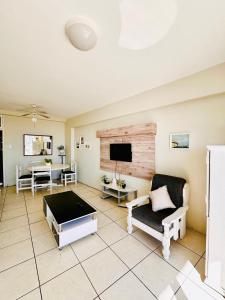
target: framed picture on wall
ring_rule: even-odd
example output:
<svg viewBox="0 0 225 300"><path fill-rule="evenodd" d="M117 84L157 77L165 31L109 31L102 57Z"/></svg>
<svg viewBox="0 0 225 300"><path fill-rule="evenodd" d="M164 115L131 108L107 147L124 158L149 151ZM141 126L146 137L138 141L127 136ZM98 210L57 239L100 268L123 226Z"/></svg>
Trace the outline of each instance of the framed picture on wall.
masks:
<svg viewBox="0 0 225 300"><path fill-rule="evenodd" d="M190 134L188 133L171 133L170 136L170 148L173 149L189 149L190 147Z"/></svg>

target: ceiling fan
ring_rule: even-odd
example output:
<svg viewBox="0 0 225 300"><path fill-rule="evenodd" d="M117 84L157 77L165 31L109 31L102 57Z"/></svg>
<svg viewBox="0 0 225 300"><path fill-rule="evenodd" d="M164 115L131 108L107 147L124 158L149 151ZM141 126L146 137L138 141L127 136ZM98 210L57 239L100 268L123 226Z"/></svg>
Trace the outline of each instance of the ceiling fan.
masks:
<svg viewBox="0 0 225 300"><path fill-rule="evenodd" d="M20 116L23 117L30 116L33 123L35 124L37 121L39 117L47 119L49 119L47 112L43 111L41 107L42 106L35 105L37 104L33 104L24 109L19 110L19 111L23 111L25 113Z"/></svg>

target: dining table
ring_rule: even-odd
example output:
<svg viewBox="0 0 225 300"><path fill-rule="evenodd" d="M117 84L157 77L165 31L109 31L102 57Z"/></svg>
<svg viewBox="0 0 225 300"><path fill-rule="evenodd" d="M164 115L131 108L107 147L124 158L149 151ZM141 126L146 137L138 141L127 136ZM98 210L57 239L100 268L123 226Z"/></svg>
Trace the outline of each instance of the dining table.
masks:
<svg viewBox="0 0 225 300"><path fill-rule="evenodd" d="M68 164L54 163L52 164L51 165L51 170L54 171L58 171L66 169L67 169L71 166ZM46 166L46 164L42 164L38 165L30 165L26 168L30 171L32 171L32 168L37 168L42 166Z"/></svg>
<svg viewBox="0 0 225 300"><path fill-rule="evenodd" d="M61 164L62 163L54 163L52 164L51 165L51 172L64 170L70 168L70 165L65 163ZM36 165L29 165L27 168L28 171L32 172L32 168L33 169L40 167L46 166L46 164L40 164ZM62 186L62 184L56 183L54 181L53 186Z"/></svg>

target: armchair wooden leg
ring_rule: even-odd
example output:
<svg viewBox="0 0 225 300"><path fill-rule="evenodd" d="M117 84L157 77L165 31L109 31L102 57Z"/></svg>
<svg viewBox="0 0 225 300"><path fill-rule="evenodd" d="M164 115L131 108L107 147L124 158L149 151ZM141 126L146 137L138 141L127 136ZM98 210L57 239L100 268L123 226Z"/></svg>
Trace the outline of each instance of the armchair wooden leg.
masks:
<svg viewBox="0 0 225 300"><path fill-rule="evenodd" d="M183 239L186 233L186 216L183 216L183 217L180 222L180 238Z"/></svg>
<svg viewBox="0 0 225 300"><path fill-rule="evenodd" d="M164 260L168 260L170 255L170 241L169 230L168 226L165 226L164 229L164 234L162 242L163 248L162 252L163 256L166 259Z"/></svg>
<svg viewBox="0 0 225 300"><path fill-rule="evenodd" d="M128 214L127 221L128 225L127 229L129 234L132 234L133 229L132 222L131 217L132 219L132 209L128 209Z"/></svg>
<svg viewBox="0 0 225 300"><path fill-rule="evenodd" d="M32 196L34 196L34 179L32 177L31 184Z"/></svg>
<svg viewBox="0 0 225 300"><path fill-rule="evenodd" d="M175 231L173 238L175 240L177 240L179 237L179 221L178 219L175 223L174 221L173 227L174 225L174 233Z"/></svg>

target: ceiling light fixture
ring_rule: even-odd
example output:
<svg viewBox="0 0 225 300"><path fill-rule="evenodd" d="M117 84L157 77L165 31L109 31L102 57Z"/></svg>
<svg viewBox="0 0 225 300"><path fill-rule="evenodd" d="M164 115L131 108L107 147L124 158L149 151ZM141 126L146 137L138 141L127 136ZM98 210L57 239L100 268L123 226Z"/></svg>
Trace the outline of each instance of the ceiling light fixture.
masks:
<svg viewBox="0 0 225 300"><path fill-rule="evenodd" d="M79 17L77 17L68 21L65 26L65 32L72 45L76 48L80 50L85 51L90 50L94 48L97 42L96 26L90 20Z"/></svg>
<svg viewBox="0 0 225 300"><path fill-rule="evenodd" d="M121 30L119 40L119 46L130 49L144 49L149 47L155 44L164 38L174 23L176 19L177 13L177 0L122 0L120 5L121 23Z"/></svg>

